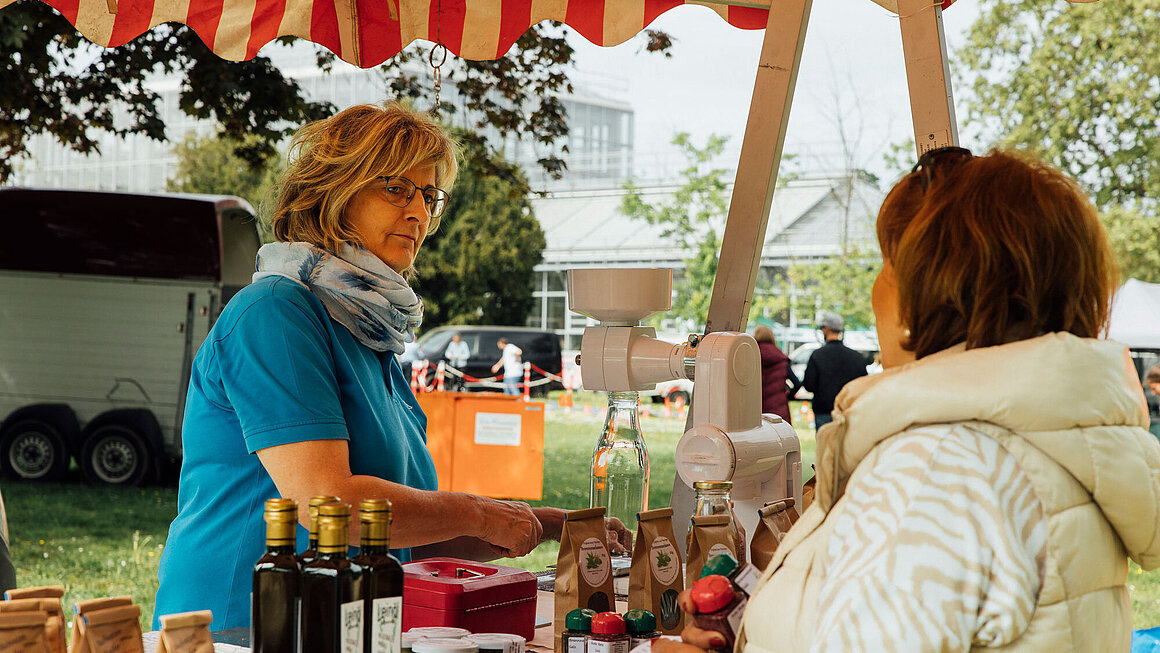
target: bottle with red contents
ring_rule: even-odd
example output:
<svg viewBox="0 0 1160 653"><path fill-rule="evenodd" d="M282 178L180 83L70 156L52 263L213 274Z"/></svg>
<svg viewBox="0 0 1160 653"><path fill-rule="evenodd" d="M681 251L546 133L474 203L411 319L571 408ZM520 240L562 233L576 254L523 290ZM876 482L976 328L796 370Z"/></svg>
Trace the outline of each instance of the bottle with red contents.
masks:
<svg viewBox="0 0 1160 653"><path fill-rule="evenodd" d="M732 652L736 639L736 634L740 627L742 618L747 602L745 594L736 588L727 577L715 574L702 577L691 586L690 597L697 610L694 620L697 627L721 633L726 640L724 646L715 650L727 653Z"/></svg>
<svg viewBox="0 0 1160 653"><path fill-rule="evenodd" d="M630 647L630 637L626 631L626 622L620 614L613 612L601 612L591 619L591 633L588 639L588 653L629 653Z"/></svg>

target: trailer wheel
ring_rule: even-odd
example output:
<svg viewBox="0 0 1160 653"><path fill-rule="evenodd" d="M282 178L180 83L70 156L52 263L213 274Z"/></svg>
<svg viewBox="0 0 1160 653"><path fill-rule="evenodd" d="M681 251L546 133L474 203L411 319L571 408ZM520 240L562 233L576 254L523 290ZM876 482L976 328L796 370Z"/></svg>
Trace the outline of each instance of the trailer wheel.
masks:
<svg viewBox="0 0 1160 653"><path fill-rule="evenodd" d="M679 398L683 405L687 407L689 406L690 397L689 393L683 390L675 390L668 395L671 402L676 402Z"/></svg>
<svg viewBox="0 0 1160 653"><path fill-rule="evenodd" d="M51 481L60 479L68 469L69 457L64 437L58 429L47 422L39 419L23 419L7 427L0 438L0 465L5 473L22 479L44 481Z"/></svg>
<svg viewBox="0 0 1160 653"><path fill-rule="evenodd" d="M108 423L96 428L84 442L81 458L81 467L87 482L112 486L135 486L141 484L149 469L149 450L143 437L136 431L122 424Z"/></svg>

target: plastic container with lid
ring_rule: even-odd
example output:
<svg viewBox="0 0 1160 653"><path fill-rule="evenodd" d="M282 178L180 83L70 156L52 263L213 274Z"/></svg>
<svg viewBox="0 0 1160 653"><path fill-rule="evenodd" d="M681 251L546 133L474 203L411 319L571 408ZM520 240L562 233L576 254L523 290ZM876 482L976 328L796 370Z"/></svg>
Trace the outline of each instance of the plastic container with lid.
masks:
<svg viewBox="0 0 1160 653"><path fill-rule="evenodd" d="M591 621L597 614L594 610L587 608L577 608L568 612L565 618L565 629L561 634L561 652L566 653L587 653L587 641L591 631Z"/></svg>
<svg viewBox="0 0 1160 653"><path fill-rule="evenodd" d="M431 626L429 627L417 627L411 628L405 633L425 638L461 638L470 634L469 630L457 627Z"/></svg>
<svg viewBox="0 0 1160 653"><path fill-rule="evenodd" d="M725 646L715 650L727 653L732 652L736 639L736 634L740 627L742 618L747 602L746 595L724 576L714 574L703 577L694 582L690 591L690 597L697 610L694 620L698 628L719 632L725 639Z"/></svg>
<svg viewBox="0 0 1160 653"><path fill-rule="evenodd" d="M649 642L662 634L656 628L656 616L650 611L642 609L633 609L625 613L624 617L627 631L630 637L630 649L635 649L638 645Z"/></svg>
<svg viewBox="0 0 1160 653"><path fill-rule="evenodd" d="M592 618L591 633L588 638L588 653L630 653L630 638L626 631L626 622L620 614L613 612L601 612Z"/></svg>
<svg viewBox="0 0 1160 653"><path fill-rule="evenodd" d="M403 628L438 626L457 627L476 632L505 632L520 635L528 639L535 638L535 628L537 579L526 570L450 558L430 558L404 564Z"/></svg>
<svg viewBox="0 0 1160 653"><path fill-rule="evenodd" d="M498 653L525 653L526 639L521 636L507 633L480 633L467 636L463 638L478 644L481 653L491 652Z"/></svg>
<svg viewBox="0 0 1160 653"><path fill-rule="evenodd" d="M426 638L425 635L406 632L400 636L401 647L401 651L405 653L412 651L412 647L413 643Z"/></svg>
<svg viewBox="0 0 1160 653"><path fill-rule="evenodd" d="M479 653L479 647L476 643L463 638L424 638L413 642L412 647L413 653Z"/></svg>
<svg viewBox="0 0 1160 653"><path fill-rule="evenodd" d="M761 572L751 564L739 564L735 558L727 552L713 556L706 562L702 569L701 576L718 575L725 576L748 597L752 595L761 577Z"/></svg>

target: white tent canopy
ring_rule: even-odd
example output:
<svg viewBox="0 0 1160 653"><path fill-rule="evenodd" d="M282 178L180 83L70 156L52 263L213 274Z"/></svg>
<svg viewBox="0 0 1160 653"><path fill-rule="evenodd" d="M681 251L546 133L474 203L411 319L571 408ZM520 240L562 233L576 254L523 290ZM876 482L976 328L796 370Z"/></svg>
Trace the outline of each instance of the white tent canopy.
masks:
<svg viewBox="0 0 1160 653"><path fill-rule="evenodd" d="M1117 341L1136 349L1160 349L1160 284L1147 283L1134 279L1129 279L1117 292L1113 301L1108 333L1108 339Z"/></svg>

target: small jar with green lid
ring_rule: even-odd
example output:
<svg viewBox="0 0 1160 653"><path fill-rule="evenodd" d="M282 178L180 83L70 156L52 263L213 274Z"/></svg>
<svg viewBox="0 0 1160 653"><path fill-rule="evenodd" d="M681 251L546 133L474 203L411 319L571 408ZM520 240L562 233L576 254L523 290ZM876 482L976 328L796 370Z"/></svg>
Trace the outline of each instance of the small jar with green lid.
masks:
<svg viewBox="0 0 1160 653"><path fill-rule="evenodd" d="M648 642L662 634L656 628L656 616L650 611L639 608L627 611L624 616L627 632L630 637L630 650L643 643Z"/></svg>
<svg viewBox="0 0 1160 653"><path fill-rule="evenodd" d="M735 587L744 593L747 597L753 594L761 577L761 573L754 565L747 563L739 563L731 554L726 552L714 556L707 561L702 569L701 578L711 575L720 575L729 579Z"/></svg>
<svg viewBox="0 0 1160 653"><path fill-rule="evenodd" d="M591 632L591 625L592 619L597 614L594 610L587 608L580 608L569 611L565 618L565 629L561 634L561 649L563 653L587 653L587 639Z"/></svg>

